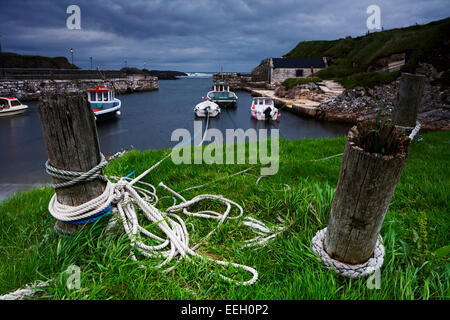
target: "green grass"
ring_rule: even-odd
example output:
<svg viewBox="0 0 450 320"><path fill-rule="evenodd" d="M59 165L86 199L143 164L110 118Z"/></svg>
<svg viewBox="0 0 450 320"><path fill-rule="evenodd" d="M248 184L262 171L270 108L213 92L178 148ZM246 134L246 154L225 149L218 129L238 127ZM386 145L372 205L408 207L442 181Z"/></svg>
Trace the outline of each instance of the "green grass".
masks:
<svg viewBox="0 0 450 320"><path fill-rule="evenodd" d="M381 231L386 249L385 261L381 273L381 290L371 290L366 287L366 279L346 279L328 270L315 258L311 248L311 239L317 231L327 225L330 208L340 169L341 156L321 161L310 161L344 152L345 138L309 139L294 141L280 140L280 169L277 175L263 179L255 186L259 171L257 167L248 172L206 187L181 193L188 199L200 193L221 194L243 205L245 213L269 223L277 223L276 217L281 216L288 222L289 228L266 247L258 250L240 248L242 240L252 237L251 232L238 221L227 221L199 251L206 254L254 267L259 271L259 279L255 285L247 287L231 285L219 279L214 270L234 274L233 270L223 269L195 259L193 264L182 261L173 272L165 274L151 268L157 262L150 259L140 262L150 268L142 268L130 259L130 244L126 236L118 232L106 235L103 221L74 236L58 239L52 228L55 220L48 220L47 204L54 191L46 187L18 194L0 204L0 294L4 294L36 280L55 279L41 298L48 299L449 299L449 240L450 132L423 133L424 141L413 143L402 177L397 187ZM178 191L218 179L249 167L249 165L174 165L169 159L144 179L156 185L161 181ZM166 150L140 152L134 151L111 163L106 169L106 174L125 175L136 169L140 173L161 158ZM182 217L194 225L191 242L196 243L216 224L210 220ZM67 290L65 270L73 263L81 267L81 290ZM161 207L171 206L171 199L162 199ZM159 196L169 195L158 187ZM235 277L249 277L237 271ZM197 207L208 208L208 203Z"/></svg>
<svg viewBox="0 0 450 320"><path fill-rule="evenodd" d="M285 88L287 90L291 89L294 87L299 84L305 84L313 82L316 83L322 81L322 79L315 77L308 77L306 78L289 78L283 81L282 84Z"/></svg>
<svg viewBox="0 0 450 320"><path fill-rule="evenodd" d="M394 71L396 72L391 72L387 73L381 72L359 73L350 75L350 76L339 78L334 78L334 80L338 82L347 89L351 89L357 86L361 86L367 88L371 88L375 86L380 85L391 83L393 81L398 77L400 73L399 71Z"/></svg>
<svg viewBox="0 0 450 320"><path fill-rule="evenodd" d="M409 49L416 49L408 63L402 67L402 71L414 73L418 62L425 62L433 64L440 71L447 71L450 67L450 61L448 57L450 46L448 39L450 32L450 17L442 20L432 22L428 24L375 32L355 38L349 37L331 41L307 41L301 42L285 56L289 58L300 57L328 57L330 62L329 67L316 73L317 77L324 79L339 79L344 86L352 87L354 80L353 75L360 77L363 81L369 66L379 59L397 53L402 53ZM385 79L368 74L371 81L361 83L361 85L368 87L378 84L377 79L382 84Z"/></svg>

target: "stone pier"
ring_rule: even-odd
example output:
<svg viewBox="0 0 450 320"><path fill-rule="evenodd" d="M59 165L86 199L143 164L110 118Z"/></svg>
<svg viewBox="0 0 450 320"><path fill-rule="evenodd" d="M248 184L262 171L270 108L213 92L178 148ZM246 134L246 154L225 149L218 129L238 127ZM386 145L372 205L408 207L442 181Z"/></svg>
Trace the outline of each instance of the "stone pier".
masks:
<svg viewBox="0 0 450 320"><path fill-rule="evenodd" d="M85 89L94 88L99 84L103 84L109 88L115 88L119 94L146 91L158 90L158 78L153 76L148 76L144 78L138 77L135 78L131 77L116 79L109 79L105 80L99 79L91 79L85 80L81 79L71 80L4 80L0 81L0 96L5 97L12 96L24 101L29 101L38 100L43 92L71 92L84 91Z"/></svg>

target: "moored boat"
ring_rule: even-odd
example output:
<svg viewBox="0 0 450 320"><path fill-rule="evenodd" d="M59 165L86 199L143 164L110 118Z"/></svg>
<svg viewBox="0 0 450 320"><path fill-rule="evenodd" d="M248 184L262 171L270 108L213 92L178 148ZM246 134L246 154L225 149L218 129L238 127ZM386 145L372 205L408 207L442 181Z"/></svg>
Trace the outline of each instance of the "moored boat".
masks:
<svg viewBox="0 0 450 320"><path fill-rule="evenodd" d="M218 82L213 84L213 90L208 92L207 94L207 98L211 101L218 104L223 107L234 106L236 106L236 103L238 99L237 95L234 92L230 91L230 87L229 83L222 82Z"/></svg>
<svg viewBox="0 0 450 320"><path fill-rule="evenodd" d="M115 90L106 88L104 85L97 85L95 89L86 89L88 97L89 102L93 111L96 116L99 115L109 114L115 112L116 115L120 115L121 101L115 97Z"/></svg>
<svg viewBox="0 0 450 320"><path fill-rule="evenodd" d="M0 116L6 116L20 114L24 112L28 109L28 105L23 105L17 98L11 97L0 97Z"/></svg>
<svg viewBox="0 0 450 320"><path fill-rule="evenodd" d="M221 111L219 105L213 102L208 100L208 97L207 100L200 103L195 106L194 111L195 115L198 117L206 117L207 115L210 117L215 117L219 115Z"/></svg>
<svg viewBox="0 0 450 320"><path fill-rule="evenodd" d="M280 115L277 108L275 107L273 98L267 97L255 97L252 101L252 105L250 110L252 117L258 120L274 120L274 121L279 119Z"/></svg>

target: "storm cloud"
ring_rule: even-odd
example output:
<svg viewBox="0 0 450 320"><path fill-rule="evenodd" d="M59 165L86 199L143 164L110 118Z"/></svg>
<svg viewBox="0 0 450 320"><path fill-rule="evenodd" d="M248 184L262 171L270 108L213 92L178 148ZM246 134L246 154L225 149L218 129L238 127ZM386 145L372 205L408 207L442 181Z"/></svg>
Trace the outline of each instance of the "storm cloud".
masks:
<svg viewBox="0 0 450 320"><path fill-rule="evenodd" d="M358 36L366 33L367 7L373 3L381 7L381 22L384 29L388 29L426 23L448 17L450 13L449 0L347 1L335 1L315 0L304 1L282 0L275 1L231 0L163 0L105 0L101 1L21 0L8 1L0 0L0 28L3 51L32 55L59 56L69 57L69 48L75 48L74 63L83 68L90 68L89 57L93 57L94 67L105 69L118 69L126 65L143 69L145 60L149 69L170 69L184 71L219 71L222 65L224 71L249 71L266 57L278 57L290 51L299 41L314 40L329 40L350 36ZM81 30L70 30L66 29L67 7L74 4L81 8Z"/></svg>

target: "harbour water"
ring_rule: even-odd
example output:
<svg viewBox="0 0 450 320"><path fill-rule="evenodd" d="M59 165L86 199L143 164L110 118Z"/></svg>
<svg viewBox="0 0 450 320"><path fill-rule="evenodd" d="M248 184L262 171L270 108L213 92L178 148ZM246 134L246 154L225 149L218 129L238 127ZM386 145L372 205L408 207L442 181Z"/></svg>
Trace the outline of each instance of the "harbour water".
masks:
<svg viewBox="0 0 450 320"><path fill-rule="evenodd" d="M122 101L122 114L119 119L110 118L103 121L97 121L97 125L101 150L106 155L111 155L124 148L129 149L131 145L140 150L170 148L179 143L171 141L171 134L175 129L184 128L188 130L193 134L195 118L193 108L211 88L212 82L211 77L190 77L177 80L160 81L158 91L131 94L118 96ZM28 111L22 115L0 118L0 185L21 186L45 183L51 181L44 171L44 163L47 159L47 155L39 121L37 102L30 102ZM236 109L223 109L219 117L210 119L209 127L221 130L225 134L225 129L272 128L279 128L280 136L286 139L299 139L307 137L315 138L341 136L347 133L349 126L337 123L318 122L312 119L303 119L298 116L282 110L280 121L276 123L270 123L258 122L250 117L251 96L248 92L238 91L238 103Z"/></svg>

